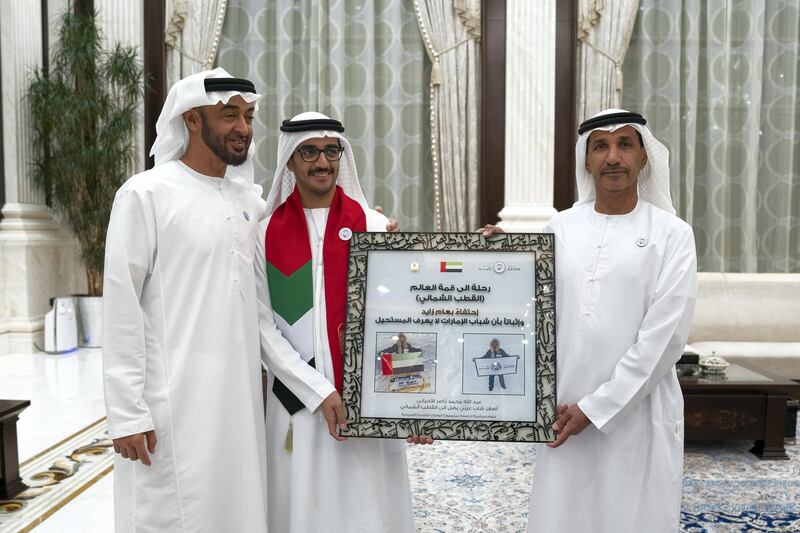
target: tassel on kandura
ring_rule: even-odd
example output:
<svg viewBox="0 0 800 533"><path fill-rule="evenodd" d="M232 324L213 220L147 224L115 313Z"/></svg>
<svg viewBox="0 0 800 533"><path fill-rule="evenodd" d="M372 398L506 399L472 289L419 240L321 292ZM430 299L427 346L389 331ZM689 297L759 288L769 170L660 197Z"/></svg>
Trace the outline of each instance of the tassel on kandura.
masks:
<svg viewBox="0 0 800 533"><path fill-rule="evenodd" d="M290 421L287 432L284 444L284 448L287 452L291 453L293 449L293 426L291 421Z"/></svg>

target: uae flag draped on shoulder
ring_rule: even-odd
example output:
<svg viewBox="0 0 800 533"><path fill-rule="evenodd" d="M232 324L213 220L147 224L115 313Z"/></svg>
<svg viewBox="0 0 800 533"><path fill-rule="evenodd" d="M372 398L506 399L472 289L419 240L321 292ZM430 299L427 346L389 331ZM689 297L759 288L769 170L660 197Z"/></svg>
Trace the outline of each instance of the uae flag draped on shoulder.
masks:
<svg viewBox="0 0 800 533"><path fill-rule="evenodd" d="M326 138L336 139L343 150L335 192L328 212L322 246L325 311L326 323L322 326L326 329L334 376L327 376L341 394L342 388L342 356L339 338L345 322L347 275L349 240L353 233L367 231L368 205L358 181L355 162L349 142L343 135L344 129L342 123L317 112L305 112L282 122L279 146L279 165L288 161L297 148L309 139ZM314 337L310 334L314 329L314 278L312 264L312 253L306 217L293 172L284 166L277 170L267 202L266 210L269 217L265 238L267 279L277 326L308 364L325 373L324 366L314 359ZM276 378L272 389L291 415L303 408L302 403Z"/></svg>

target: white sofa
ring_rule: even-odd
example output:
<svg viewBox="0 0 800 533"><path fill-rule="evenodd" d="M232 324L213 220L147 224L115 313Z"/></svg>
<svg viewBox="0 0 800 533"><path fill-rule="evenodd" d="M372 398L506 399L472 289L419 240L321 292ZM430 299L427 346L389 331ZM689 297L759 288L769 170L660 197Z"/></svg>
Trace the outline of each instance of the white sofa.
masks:
<svg viewBox="0 0 800 533"><path fill-rule="evenodd" d="M742 362L764 370L774 375L800 380L800 274L748 274L726 273L699 273L697 303L689 338L689 347L695 349L701 356L714 354L723 357L730 362Z"/></svg>

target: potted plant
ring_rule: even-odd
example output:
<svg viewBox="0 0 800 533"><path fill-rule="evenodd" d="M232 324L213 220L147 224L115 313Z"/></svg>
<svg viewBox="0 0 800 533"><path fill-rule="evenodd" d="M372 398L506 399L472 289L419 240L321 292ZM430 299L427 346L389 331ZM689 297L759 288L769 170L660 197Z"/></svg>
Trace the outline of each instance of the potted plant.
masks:
<svg viewBox="0 0 800 533"><path fill-rule="evenodd" d="M102 49L102 37L96 22L97 13L77 15L69 4L60 22L59 41L51 59L51 67L35 70L29 87L28 98L32 116L33 133L32 138L34 166L33 181L45 194L49 205L60 214L79 242L88 282L88 297L79 299L78 304L83 333L83 345L100 346L103 272L106 232L115 193L129 175L134 159L133 137L137 116L137 107L141 97L143 73L135 48L118 44L110 51Z"/></svg>

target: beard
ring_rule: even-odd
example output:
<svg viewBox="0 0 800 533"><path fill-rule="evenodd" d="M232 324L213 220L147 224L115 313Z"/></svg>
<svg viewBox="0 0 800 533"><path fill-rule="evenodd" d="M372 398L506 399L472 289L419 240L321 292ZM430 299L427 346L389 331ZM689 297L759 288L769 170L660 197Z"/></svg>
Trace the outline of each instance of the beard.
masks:
<svg viewBox="0 0 800 533"><path fill-rule="evenodd" d="M252 137L250 136L242 136L232 132L226 135L215 135L207 125L203 119L201 122L201 137L210 150L221 160L228 165L234 166L238 166L242 164L247 160L248 152ZM227 146L228 142L244 139L245 144L245 148L244 152L240 154L229 150Z"/></svg>

